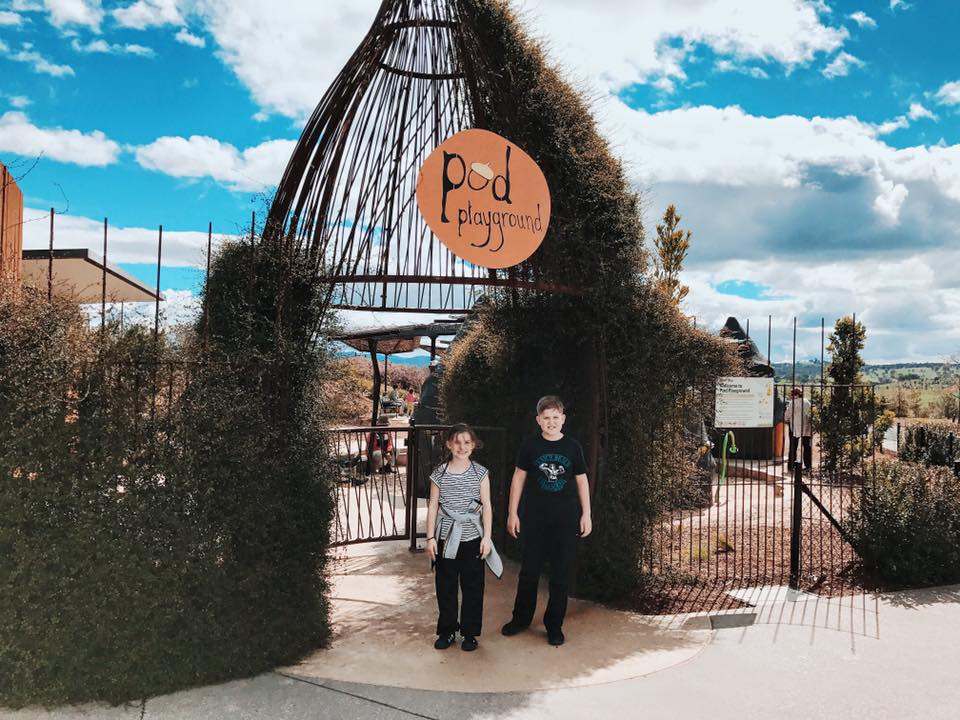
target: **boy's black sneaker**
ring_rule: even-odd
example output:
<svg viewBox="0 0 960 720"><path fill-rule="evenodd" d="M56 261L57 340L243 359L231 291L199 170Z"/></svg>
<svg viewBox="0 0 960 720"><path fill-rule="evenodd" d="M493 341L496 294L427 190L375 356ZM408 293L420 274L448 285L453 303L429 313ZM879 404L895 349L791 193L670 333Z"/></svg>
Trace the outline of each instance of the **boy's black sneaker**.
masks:
<svg viewBox="0 0 960 720"><path fill-rule="evenodd" d="M547 635L548 643L553 646L560 646L564 644L565 640L565 636L561 630L557 629L558 630L548 630Z"/></svg>
<svg viewBox="0 0 960 720"><path fill-rule="evenodd" d="M512 620L501 627L501 634L505 636L513 636L526 629L527 625L522 625Z"/></svg>
<svg viewBox="0 0 960 720"><path fill-rule="evenodd" d="M478 643L477 639L473 636L464 636L463 640L461 644L461 649L468 652L476 650L478 647Z"/></svg>
<svg viewBox="0 0 960 720"><path fill-rule="evenodd" d="M434 644L434 648L440 650L446 649L452 645L455 641L455 634L452 633L448 634L442 634L438 636Z"/></svg>

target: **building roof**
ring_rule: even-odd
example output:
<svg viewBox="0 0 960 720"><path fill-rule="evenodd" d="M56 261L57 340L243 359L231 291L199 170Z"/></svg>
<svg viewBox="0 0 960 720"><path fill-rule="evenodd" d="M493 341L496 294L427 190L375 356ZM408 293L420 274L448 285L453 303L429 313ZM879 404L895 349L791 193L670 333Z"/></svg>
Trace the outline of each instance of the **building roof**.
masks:
<svg viewBox="0 0 960 720"><path fill-rule="evenodd" d="M53 251L53 292L59 296L71 298L80 304L101 302L104 273L104 259L86 248L73 249L58 249ZM146 285L130 274L108 262L106 266L106 298L108 302L151 302L164 299L157 290ZM22 255L22 281L24 285L40 288L47 288L50 258L50 250L23 250Z"/></svg>

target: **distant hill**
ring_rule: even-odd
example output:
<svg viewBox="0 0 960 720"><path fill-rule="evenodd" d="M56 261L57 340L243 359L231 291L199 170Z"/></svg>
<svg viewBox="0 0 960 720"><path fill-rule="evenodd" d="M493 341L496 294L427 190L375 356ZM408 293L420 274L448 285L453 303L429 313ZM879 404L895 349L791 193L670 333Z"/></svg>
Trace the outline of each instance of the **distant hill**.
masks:
<svg viewBox="0 0 960 720"><path fill-rule="evenodd" d="M863 371L866 382L880 384L915 381L923 383L938 383L943 363L895 363L891 364L866 364ZM821 366L818 360L800 362L796 363L796 382L802 384L819 383L821 378ZM789 363L773 363L777 382L791 382L793 378L793 365ZM829 365L828 361L823 368L824 377Z"/></svg>

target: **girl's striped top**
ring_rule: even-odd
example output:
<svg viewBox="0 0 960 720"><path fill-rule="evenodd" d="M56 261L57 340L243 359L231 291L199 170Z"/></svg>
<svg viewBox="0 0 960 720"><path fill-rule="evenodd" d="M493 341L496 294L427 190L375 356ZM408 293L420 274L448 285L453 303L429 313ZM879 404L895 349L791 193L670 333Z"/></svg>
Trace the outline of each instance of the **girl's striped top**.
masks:
<svg viewBox="0 0 960 720"><path fill-rule="evenodd" d="M472 501L480 502L480 482L489 473L484 466L471 461L470 466L462 473L458 474L448 471L448 463L441 464L430 474L430 480L440 488L440 504L450 513L468 513ZM472 524L464 524L461 542L476 539L481 536ZM436 522L440 523L440 538L445 539L453 523L439 515Z"/></svg>

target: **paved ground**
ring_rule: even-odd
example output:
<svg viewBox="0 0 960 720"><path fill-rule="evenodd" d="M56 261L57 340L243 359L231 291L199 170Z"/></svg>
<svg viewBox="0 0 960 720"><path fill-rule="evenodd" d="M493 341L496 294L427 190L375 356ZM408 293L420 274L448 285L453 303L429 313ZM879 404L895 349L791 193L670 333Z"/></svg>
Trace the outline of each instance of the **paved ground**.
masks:
<svg viewBox="0 0 960 720"><path fill-rule="evenodd" d="M589 625L584 615L568 622L570 642L561 649L548 648L537 634L510 640L492 636L481 639L483 653L466 654L455 648L439 653L423 642L411 654L405 644L383 639L393 631L383 623L362 625L356 612L362 598L336 600L337 613L352 612L355 624L342 632L335 646L299 665L249 679L149 699L144 706L110 708L103 706L0 712L0 717L18 720L153 719L271 718L279 720L373 718L502 719L539 718L708 718L712 720L842 718L953 720L960 715L960 642L960 586L919 591L827 599L770 588L740 594L755 607L712 616L688 615L660 618L602 615L607 621ZM389 611L396 559L392 552L365 556L368 590L382 593L378 602L369 602L371 618L403 618ZM473 692L453 692L385 686L378 678L390 664L395 677L413 678L420 687L436 686L436 676L460 678ZM539 689L490 693L499 676L522 675L517 685L535 683ZM656 651L665 638L684 652L667 657ZM619 667L623 676L607 682L596 671ZM340 680L344 662L354 663L351 672L360 683ZM430 588L419 583L418 598L427 605L432 603ZM606 637L616 641L605 663L602 652ZM361 645L368 646L370 663L362 663ZM430 628L413 630L429 640Z"/></svg>

